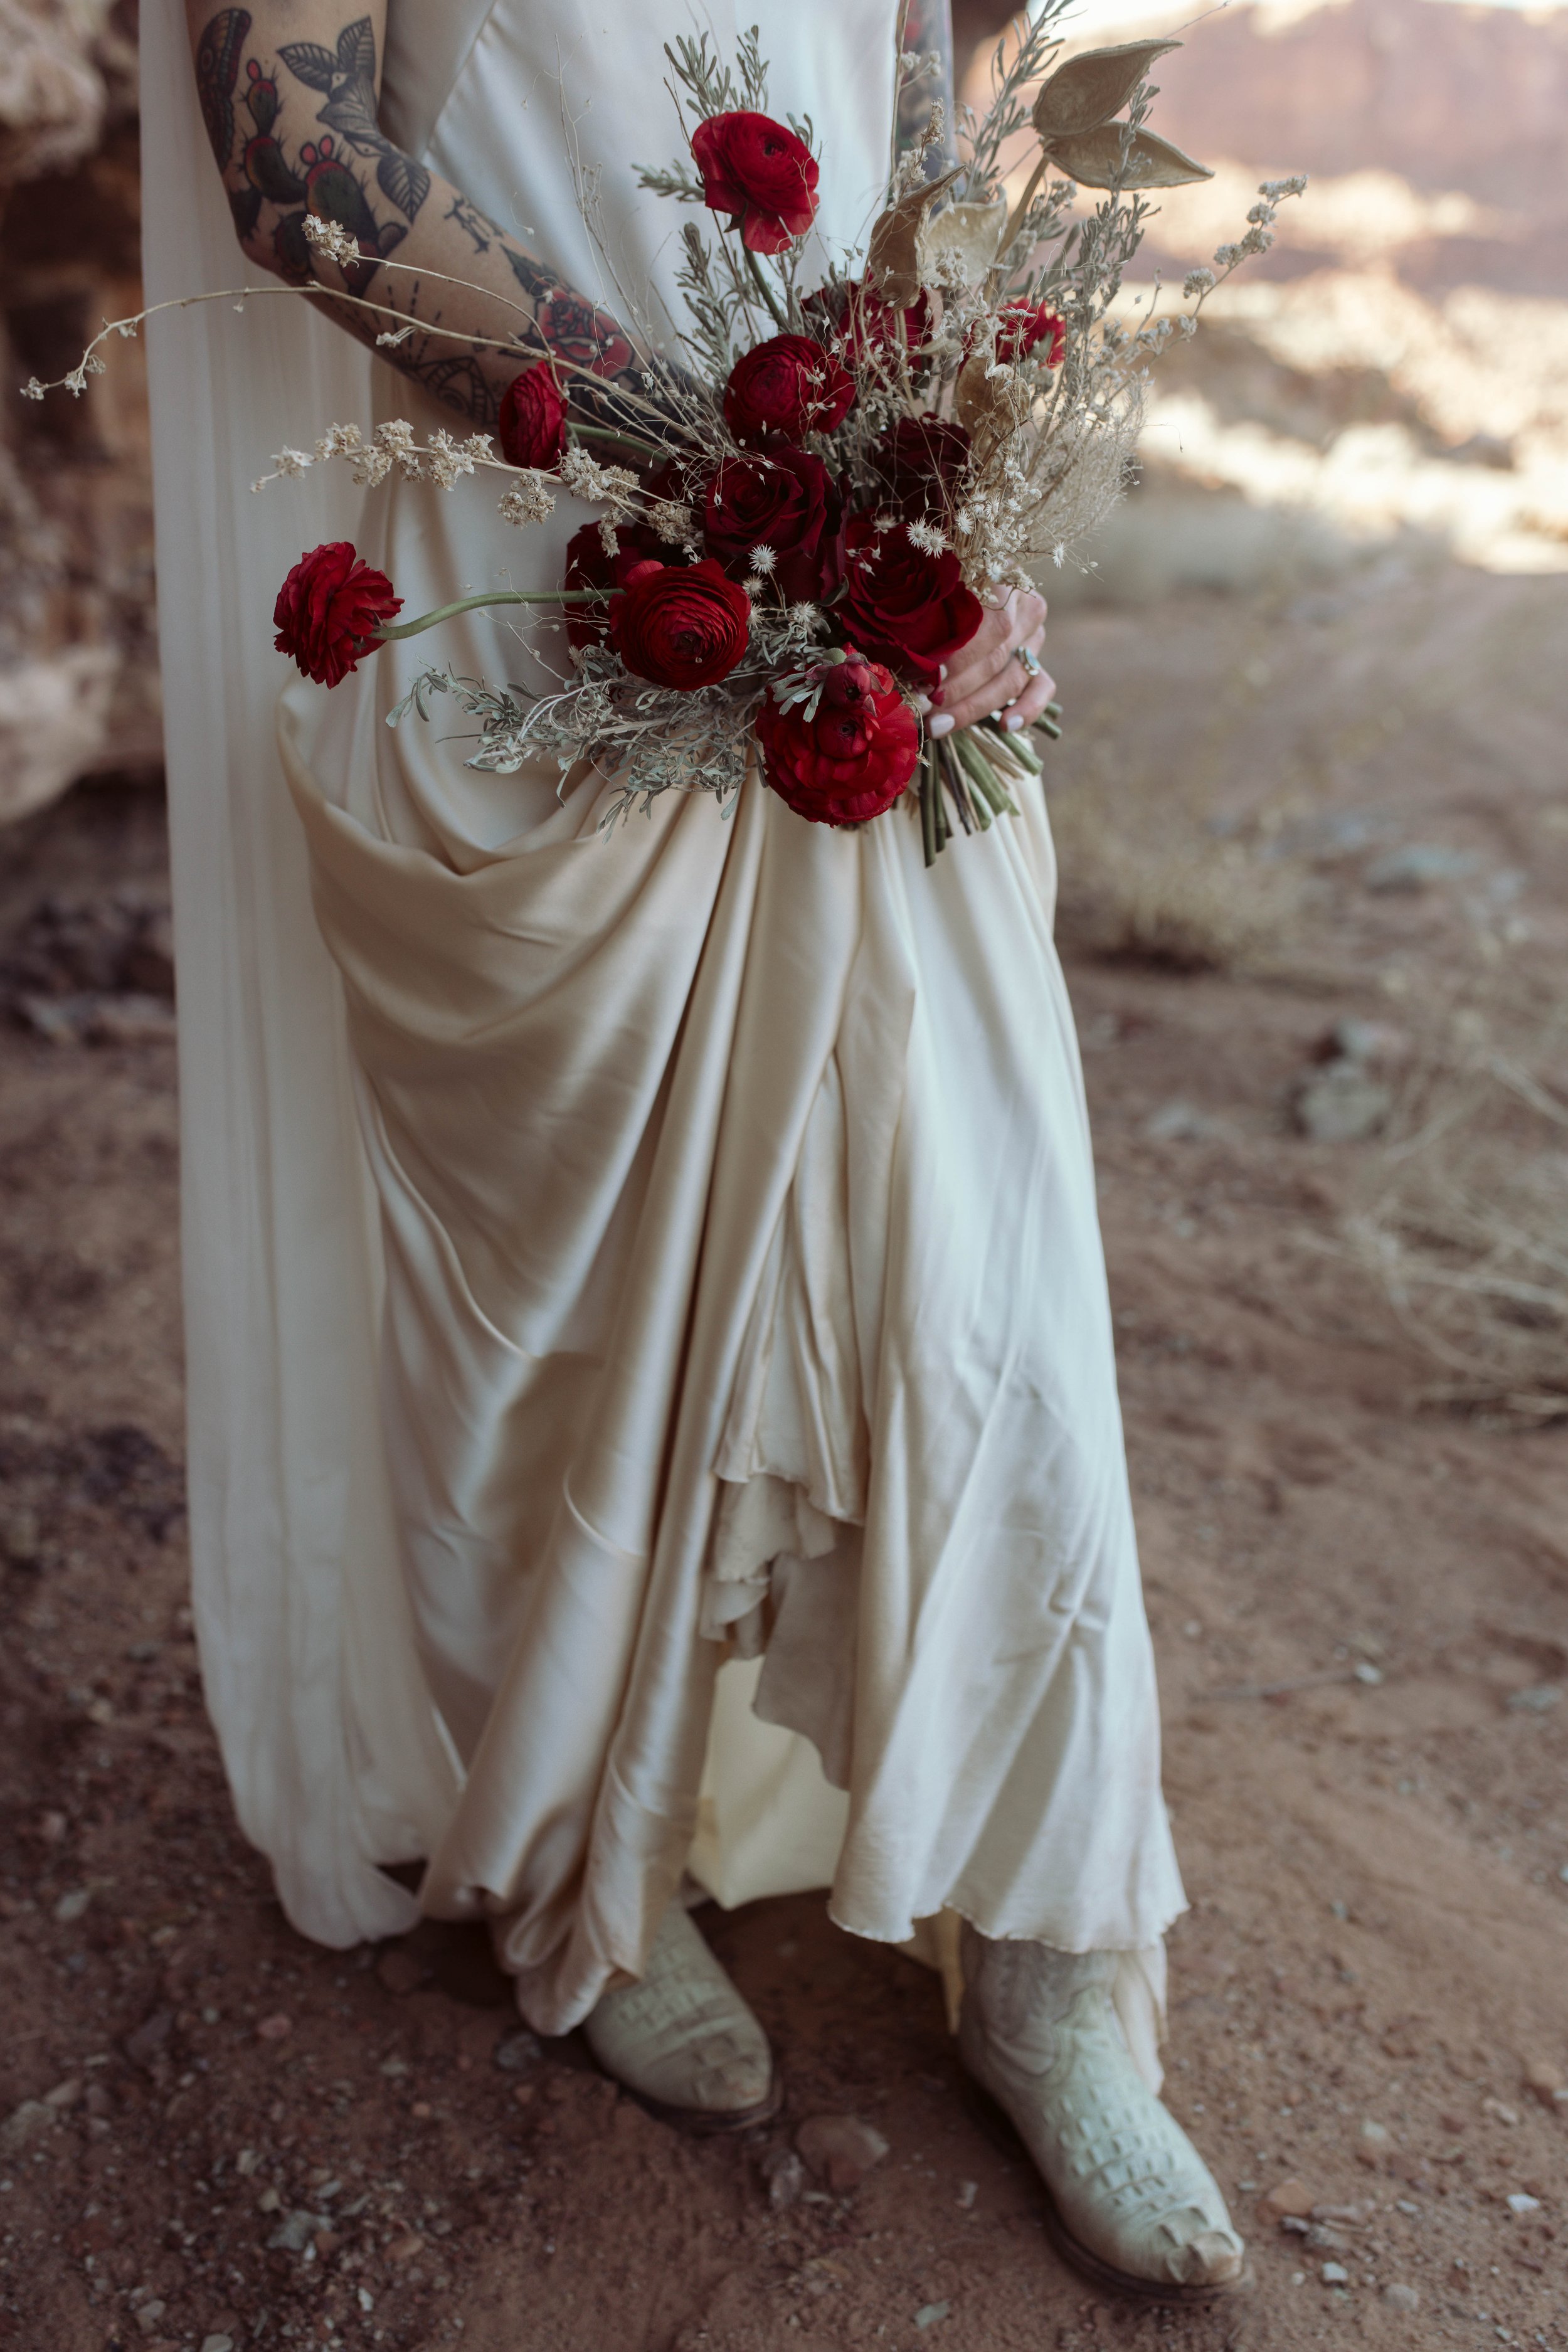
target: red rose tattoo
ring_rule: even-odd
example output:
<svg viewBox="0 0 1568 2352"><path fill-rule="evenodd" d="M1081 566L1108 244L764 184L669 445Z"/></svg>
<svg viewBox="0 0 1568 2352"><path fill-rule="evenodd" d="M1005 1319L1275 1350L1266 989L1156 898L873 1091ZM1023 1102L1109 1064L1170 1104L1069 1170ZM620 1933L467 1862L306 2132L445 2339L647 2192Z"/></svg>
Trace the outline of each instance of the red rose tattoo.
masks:
<svg viewBox="0 0 1568 2352"><path fill-rule="evenodd" d="M615 378L632 367L636 355L615 318L568 289L556 289L544 299L537 314L537 328L548 348L565 361L602 377Z"/></svg>
<svg viewBox="0 0 1568 2352"><path fill-rule="evenodd" d="M810 821L842 826L860 824L883 813L899 798L913 774L919 753L919 725L885 667L850 657L808 674L821 688L812 717L810 700L782 708L771 693L763 699L755 722L766 781L795 812Z"/></svg>
<svg viewBox="0 0 1568 2352"><path fill-rule="evenodd" d="M807 337L780 334L757 345L739 360L730 373L723 398L724 419L738 440L750 441L773 432L796 441L809 431L829 432L844 419L856 397L856 381L831 353Z"/></svg>
<svg viewBox="0 0 1568 2352"><path fill-rule="evenodd" d="M789 128L756 111L736 110L709 118L693 132L691 144L708 208L739 219L743 245L753 252L778 254L809 229L817 209L818 164L805 143Z"/></svg>
<svg viewBox="0 0 1568 2352"><path fill-rule="evenodd" d="M350 541L326 543L305 554L289 572L278 594L273 614L276 649L291 656L306 677L331 688L356 668L359 661L379 646L378 627L403 609L387 576L363 562Z"/></svg>
<svg viewBox="0 0 1568 2352"><path fill-rule="evenodd" d="M716 562L708 558L695 565L668 565L650 560L631 566L623 589L610 603L609 642L627 669L657 685L688 691L719 682L736 667L748 647L751 606L745 591L729 580Z"/></svg>
<svg viewBox="0 0 1568 2352"><path fill-rule="evenodd" d="M847 636L865 653L928 688L939 683L941 667L976 633L984 614L980 600L963 582L959 558L949 549L931 555L916 545L903 522L886 529L886 516L858 515L850 521L847 533L849 557L846 596L836 611Z"/></svg>

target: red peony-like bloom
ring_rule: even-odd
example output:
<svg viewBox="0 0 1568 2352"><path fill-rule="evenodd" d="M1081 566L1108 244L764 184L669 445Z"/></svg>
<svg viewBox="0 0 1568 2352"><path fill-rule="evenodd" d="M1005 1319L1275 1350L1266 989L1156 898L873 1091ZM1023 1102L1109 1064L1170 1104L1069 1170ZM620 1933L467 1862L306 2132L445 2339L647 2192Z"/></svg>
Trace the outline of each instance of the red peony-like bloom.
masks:
<svg viewBox="0 0 1568 2352"><path fill-rule="evenodd" d="M781 252L809 228L817 208L818 164L805 143L785 126L757 111L735 110L708 118L692 134L692 149L709 209L740 217L743 245L752 251L768 254Z"/></svg>
<svg viewBox="0 0 1568 2352"><path fill-rule="evenodd" d="M932 333L933 320L930 300L923 290L906 310L889 303L866 280L840 280L821 287L805 299L802 307L812 331L852 368L869 354L893 348L902 334L911 351L925 345Z"/></svg>
<svg viewBox="0 0 1568 2352"><path fill-rule="evenodd" d="M403 609L387 576L362 562L351 541L327 542L306 553L289 572L277 596L273 615L276 649L291 656L306 677L331 688L354 670L362 658L378 648L378 627Z"/></svg>
<svg viewBox="0 0 1568 2352"><path fill-rule="evenodd" d="M847 594L835 612L847 636L865 653L928 688L938 683L941 667L976 633L984 615L982 603L963 582L959 559L950 549L932 555L915 546L904 523L879 530L885 519L864 513L852 519L847 534L849 552Z"/></svg>
<svg viewBox="0 0 1568 2352"><path fill-rule="evenodd" d="M1064 353L1067 330L1063 319L1046 305L1019 300L1005 305L1000 313L995 345L997 359L1011 364L1035 352L1042 342L1049 346L1042 355L1045 364L1052 368L1059 365Z"/></svg>
<svg viewBox="0 0 1568 2352"><path fill-rule="evenodd" d="M567 590L602 589L606 596L604 605L574 605L564 608L568 642L575 648L601 642L608 623L609 593L624 585L632 567L647 560L662 561L668 551L650 525L632 523L617 526L617 552L614 561L605 553L596 521L582 525L567 541L563 585Z"/></svg>
<svg viewBox="0 0 1568 2352"><path fill-rule="evenodd" d="M566 404L547 364L541 362L522 370L510 384L500 405L497 432L502 454L510 465L545 469L556 465L567 447Z"/></svg>
<svg viewBox="0 0 1568 2352"><path fill-rule="evenodd" d="M971 453L971 436L964 426L930 413L913 417L900 417L875 446L874 463L892 501L909 520L950 510Z"/></svg>
<svg viewBox="0 0 1568 2352"><path fill-rule="evenodd" d="M657 685L689 691L721 680L736 667L747 650L751 604L744 591L728 579L717 562L708 558L694 565L668 565L651 559L631 566L623 589L611 602L609 641L627 669Z"/></svg>
<svg viewBox="0 0 1568 2352"><path fill-rule="evenodd" d="M914 772L919 753L919 730L913 714L894 686L887 668L853 658L824 668L821 696L814 719L805 719L805 703L783 709L770 693L764 698L755 722L767 782L795 813L809 820L840 826L859 824L883 813L899 798Z"/></svg>
<svg viewBox="0 0 1568 2352"><path fill-rule="evenodd" d="M722 462L710 477L702 504L705 550L737 579L752 572L752 552L763 544L774 550L775 561L769 577L786 600L817 602L836 590L843 571L843 498L821 459L775 437L752 454Z"/></svg>
<svg viewBox="0 0 1568 2352"><path fill-rule="evenodd" d="M846 416L856 397L856 382L833 355L810 338L785 334L764 341L741 358L731 372L722 401L725 420L739 441L753 440L773 432L795 440L810 430L828 432Z"/></svg>

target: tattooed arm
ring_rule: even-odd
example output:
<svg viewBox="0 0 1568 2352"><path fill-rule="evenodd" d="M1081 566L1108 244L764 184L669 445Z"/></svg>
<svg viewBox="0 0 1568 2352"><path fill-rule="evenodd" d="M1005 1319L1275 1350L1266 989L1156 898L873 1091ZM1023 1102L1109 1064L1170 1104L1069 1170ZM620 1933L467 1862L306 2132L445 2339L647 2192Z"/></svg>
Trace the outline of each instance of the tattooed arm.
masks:
<svg viewBox="0 0 1568 2352"><path fill-rule="evenodd" d="M363 341L407 327L407 336L381 355L479 429L493 428L501 397L528 354L500 343L476 347L434 331L519 335L535 356L553 355L574 405L584 415L613 415L615 385L637 388L638 358L617 322L561 281L519 241L492 224L463 195L384 137L378 118L386 0L258 0L213 11L209 0L185 0L203 113L243 249L252 261L293 283L322 287L324 309ZM341 269L305 236L306 214L337 224L356 241L360 259ZM344 289L378 305L375 313L330 299ZM469 281L479 292L443 283L438 273Z"/></svg>
<svg viewBox="0 0 1568 2352"><path fill-rule="evenodd" d="M902 20L902 50L920 56L934 55L938 62L933 71L910 76L900 84L897 143L900 153L918 145L926 129L933 100L942 103L946 130L943 150L931 152L926 168L933 179L957 156L954 142L954 110L953 31L952 0L909 0Z"/></svg>

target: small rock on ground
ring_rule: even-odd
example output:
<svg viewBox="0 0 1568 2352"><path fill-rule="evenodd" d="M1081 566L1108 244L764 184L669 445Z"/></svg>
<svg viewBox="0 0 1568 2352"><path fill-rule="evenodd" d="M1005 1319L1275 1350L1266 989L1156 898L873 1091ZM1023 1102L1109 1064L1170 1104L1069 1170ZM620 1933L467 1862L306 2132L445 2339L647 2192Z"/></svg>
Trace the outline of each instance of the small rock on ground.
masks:
<svg viewBox="0 0 1568 2352"><path fill-rule="evenodd" d="M1398 2311L1412 2313L1419 2309L1420 2300L1418 2292L1408 2284L1392 2284L1383 2290L1383 2299L1389 2307Z"/></svg>
<svg viewBox="0 0 1568 2352"><path fill-rule="evenodd" d="M857 2188L869 2171L889 2153L889 2143L876 2128L856 2116L819 2116L804 2121L796 2135L796 2148L812 2172L837 2194Z"/></svg>

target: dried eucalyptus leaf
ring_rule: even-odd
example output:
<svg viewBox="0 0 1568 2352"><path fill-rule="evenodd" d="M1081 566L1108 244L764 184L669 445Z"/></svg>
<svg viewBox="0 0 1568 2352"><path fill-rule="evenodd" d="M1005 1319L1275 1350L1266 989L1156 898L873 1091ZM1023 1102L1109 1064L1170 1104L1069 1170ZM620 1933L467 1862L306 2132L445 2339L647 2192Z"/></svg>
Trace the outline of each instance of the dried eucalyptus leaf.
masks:
<svg viewBox="0 0 1568 2352"><path fill-rule="evenodd" d="M1127 104L1155 58L1183 44L1171 40L1142 40L1090 50L1066 61L1041 87L1033 112L1035 129L1049 147L1058 137L1086 132L1109 121Z"/></svg>
<svg viewBox="0 0 1568 2352"><path fill-rule="evenodd" d="M976 286L994 265L1009 208L1005 198L995 205L958 202L924 219L916 236L916 259L923 285Z"/></svg>
<svg viewBox="0 0 1568 2352"><path fill-rule="evenodd" d="M1118 184L1129 191L1177 186L1213 178L1213 173L1167 142L1146 131L1133 131L1123 163L1124 125L1111 122L1082 133L1051 139L1050 160L1069 179L1082 186L1107 189Z"/></svg>
<svg viewBox="0 0 1568 2352"><path fill-rule="evenodd" d="M934 202L952 185L961 173L956 166L935 181L911 191L879 216L870 234L867 259L868 273L882 299L899 307L910 307L922 291L918 238Z"/></svg>
<svg viewBox="0 0 1568 2352"><path fill-rule="evenodd" d="M954 388L954 415L972 436L989 425L1006 434L1026 418L1033 398L1028 383L1011 367L996 369L989 352L976 352L962 363Z"/></svg>

